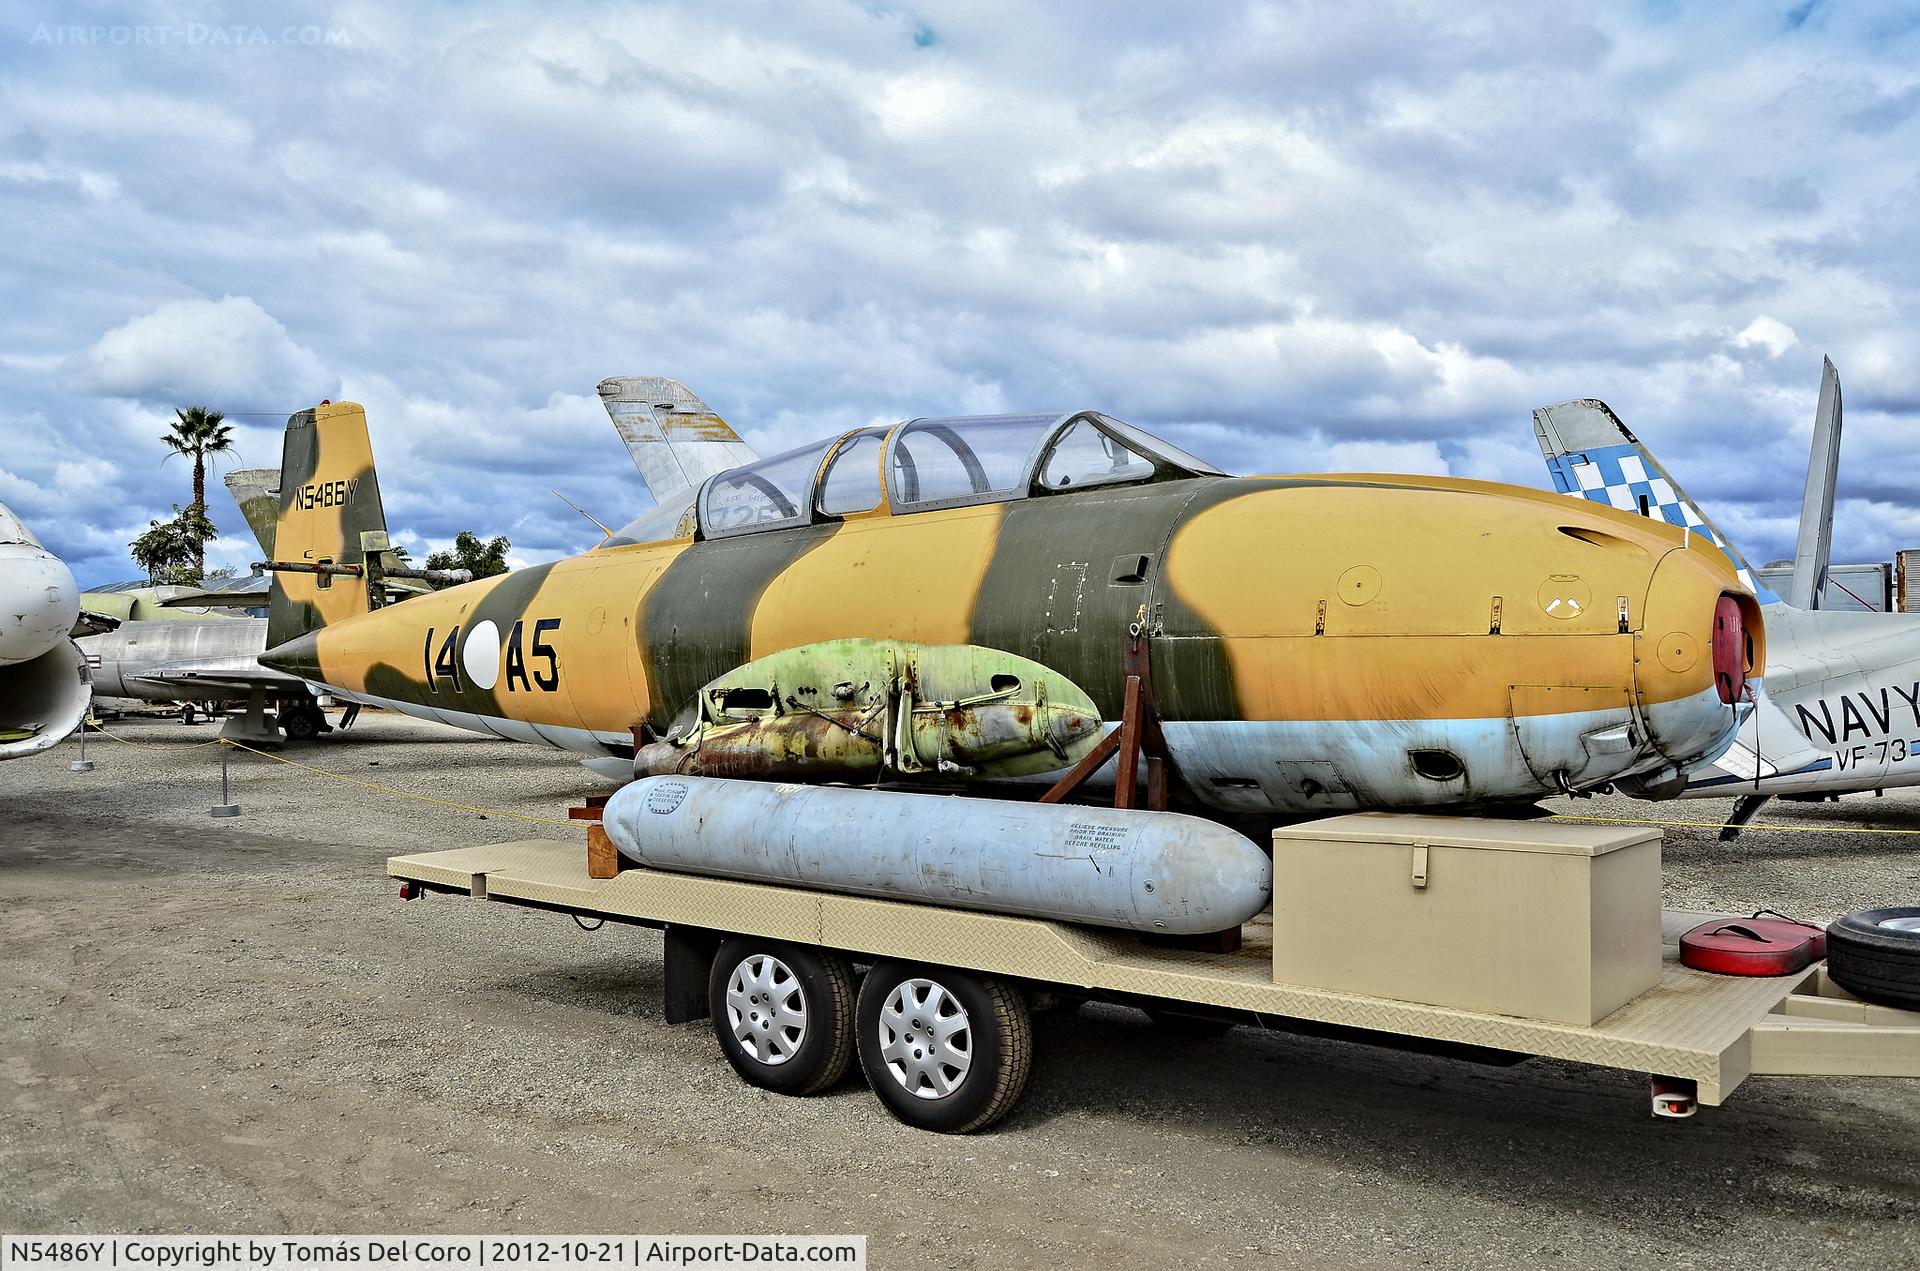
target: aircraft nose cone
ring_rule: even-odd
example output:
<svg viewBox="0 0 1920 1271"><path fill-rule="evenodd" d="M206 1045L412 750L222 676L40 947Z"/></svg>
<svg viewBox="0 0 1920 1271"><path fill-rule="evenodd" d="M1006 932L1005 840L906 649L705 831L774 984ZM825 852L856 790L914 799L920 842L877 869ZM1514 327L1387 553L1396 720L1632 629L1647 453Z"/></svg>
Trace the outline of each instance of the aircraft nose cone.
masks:
<svg viewBox="0 0 1920 1271"><path fill-rule="evenodd" d="M1668 554L1655 569L1639 631L1636 677L1651 747L1681 771L1717 759L1732 742L1739 721L1738 704L1746 699L1746 680L1759 677L1764 667L1764 625L1757 602L1738 583L1724 557L1710 548L1692 547Z"/></svg>
<svg viewBox="0 0 1920 1271"><path fill-rule="evenodd" d="M70 636L79 614L78 588L68 567L45 549L28 543L0 543L0 665L15 665L44 655Z"/></svg>
<svg viewBox="0 0 1920 1271"><path fill-rule="evenodd" d="M308 632L264 652L257 659L264 665L287 674L318 680L324 678L319 660L317 632Z"/></svg>

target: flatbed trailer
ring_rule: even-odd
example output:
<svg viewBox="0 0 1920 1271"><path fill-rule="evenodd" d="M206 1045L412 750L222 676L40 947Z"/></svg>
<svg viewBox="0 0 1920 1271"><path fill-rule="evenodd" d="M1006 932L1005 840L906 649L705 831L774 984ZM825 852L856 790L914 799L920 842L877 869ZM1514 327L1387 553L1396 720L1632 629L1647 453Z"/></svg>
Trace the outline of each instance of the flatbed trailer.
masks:
<svg viewBox="0 0 1920 1271"><path fill-rule="evenodd" d="M1663 960L1657 984L1588 1027L1275 982L1270 911L1244 926L1238 948L1214 953L1128 933L1036 919L637 868L594 879L580 843L534 840L396 856L387 865L405 895L435 892L665 930L665 1018L674 1024L712 1017L723 1053L746 1080L784 1093L811 1094L841 1079L856 1049L873 1090L897 1117L922 1128L959 1133L984 1128L1010 1110L1024 1085L1033 1046L1029 1010L1050 1001L1105 1000L1143 1007L1163 1021L1194 1033L1241 1023L1504 1062L1540 1056L1649 1075L1655 1116L1685 1117L1699 1104L1719 1105L1749 1076L1920 1076L1920 1013L1867 1004L1831 982L1821 964L1770 979L1714 975L1686 968L1677 957L1678 935L1712 915L1669 912L1662 915Z"/></svg>

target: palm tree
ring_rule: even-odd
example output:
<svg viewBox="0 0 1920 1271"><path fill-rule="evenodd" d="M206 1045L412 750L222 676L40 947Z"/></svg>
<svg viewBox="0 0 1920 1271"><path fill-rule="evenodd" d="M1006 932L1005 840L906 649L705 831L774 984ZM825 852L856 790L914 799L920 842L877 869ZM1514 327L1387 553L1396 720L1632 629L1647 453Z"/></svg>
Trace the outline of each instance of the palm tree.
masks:
<svg viewBox="0 0 1920 1271"><path fill-rule="evenodd" d="M176 410L176 415L162 439L172 452L191 457L193 461L193 503L202 518L206 517L205 480L208 457L233 451L232 427L224 422L223 414L200 405ZM195 565L197 573L204 574L204 543L195 545Z"/></svg>

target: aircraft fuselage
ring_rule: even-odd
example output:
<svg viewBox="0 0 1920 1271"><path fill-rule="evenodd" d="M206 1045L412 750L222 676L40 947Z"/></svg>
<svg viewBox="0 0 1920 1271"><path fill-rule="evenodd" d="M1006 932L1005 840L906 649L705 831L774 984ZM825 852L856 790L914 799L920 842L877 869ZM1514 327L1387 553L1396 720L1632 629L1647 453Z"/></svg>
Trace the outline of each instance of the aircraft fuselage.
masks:
<svg viewBox="0 0 1920 1271"><path fill-rule="evenodd" d="M349 697L473 729L593 754L624 753L636 724L663 731L703 685L749 660L810 643L849 637L982 646L1026 656L1073 680L1113 722L1120 716L1122 642L1131 623L1148 632L1157 698L1175 763L1189 790L1212 806L1256 812L1511 801L1689 765L1720 753L1736 724L1714 683L1715 614L1723 595L1739 597L1751 658L1761 657L1757 613L1721 553L1665 525L1517 488L1439 478L1312 476L1260 478L1201 477L900 514L875 513L736 537L613 546L338 620L269 652L266 662Z"/></svg>

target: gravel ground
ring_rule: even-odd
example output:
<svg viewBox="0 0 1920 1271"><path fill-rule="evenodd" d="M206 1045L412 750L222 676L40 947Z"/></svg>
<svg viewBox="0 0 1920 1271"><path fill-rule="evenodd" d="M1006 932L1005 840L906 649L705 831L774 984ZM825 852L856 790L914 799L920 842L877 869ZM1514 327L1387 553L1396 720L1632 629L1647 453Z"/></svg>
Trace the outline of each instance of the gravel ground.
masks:
<svg viewBox="0 0 1920 1271"><path fill-rule="evenodd" d="M856 1080L814 1100L769 1097L736 1081L704 1025L667 1026L659 1016L660 936L637 928L582 932L564 917L444 898L402 903L382 871L387 854L568 832L409 801L245 755L232 764L239 819L216 822L217 750L169 748L208 739L212 728L150 718L111 725L140 747L94 737L95 773L70 774L73 747L0 768L0 1231L867 1232L874 1267L1210 1267L1245 1263L1351 1267L1914 1265L1920 1262L1920 1081L1751 1079L1725 1107L1678 1124L1650 1120L1643 1079L1543 1060L1505 1069L1243 1029L1214 1044L1171 1041L1133 1012L1105 1005L1037 1020L1039 1059L1027 1098L996 1132L963 1140L916 1133L889 1120ZM1674 829L1666 849L1669 906L1776 909L1817 918L1920 896L1920 838L1755 832L1726 847L1707 829ZM287 753L362 779L527 816L556 817L598 783L568 757L367 712L355 730ZM1920 828L1920 794L1771 808L1768 823ZM1603 799L1561 805L1567 812L1715 821L1728 802L1651 806Z"/></svg>

